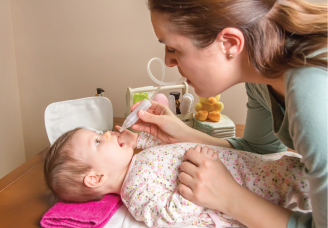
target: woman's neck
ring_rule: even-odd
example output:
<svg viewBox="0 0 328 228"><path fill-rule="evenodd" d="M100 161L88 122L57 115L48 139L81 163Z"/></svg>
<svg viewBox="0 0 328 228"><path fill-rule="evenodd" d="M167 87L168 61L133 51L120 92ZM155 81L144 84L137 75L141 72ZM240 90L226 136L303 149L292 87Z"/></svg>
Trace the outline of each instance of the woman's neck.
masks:
<svg viewBox="0 0 328 228"><path fill-rule="evenodd" d="M284 104L285 91L284 86L284 74L276 78L268 78L261 74L250 64L249 65L249 61L246 61L247 57L245 55L244 58L242 62L241 61L242 69L241 67L242 71L241 70L240 74L243 74L239 77L242 78L244 82L254 83L261 84L265 84L269 86L270 91L275 98L280 102L278 103Z"/></svg>

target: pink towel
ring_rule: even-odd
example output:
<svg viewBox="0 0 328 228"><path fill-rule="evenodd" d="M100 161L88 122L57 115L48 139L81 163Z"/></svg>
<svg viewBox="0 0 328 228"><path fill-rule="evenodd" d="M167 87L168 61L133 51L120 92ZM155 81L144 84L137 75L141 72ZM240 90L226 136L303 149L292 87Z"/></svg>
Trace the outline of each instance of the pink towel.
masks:
<svg viewBox="0 0 328 228"><path fill-rule="evenodd" d="M101 228L106 225L108 221L122 204L120 196L115 194L109 194L104 196L102 200L94 202L71 204L59 202L49 209L44 215L40 223L42 227L49 228L71 228L75 227L88 228Z"/></svg>

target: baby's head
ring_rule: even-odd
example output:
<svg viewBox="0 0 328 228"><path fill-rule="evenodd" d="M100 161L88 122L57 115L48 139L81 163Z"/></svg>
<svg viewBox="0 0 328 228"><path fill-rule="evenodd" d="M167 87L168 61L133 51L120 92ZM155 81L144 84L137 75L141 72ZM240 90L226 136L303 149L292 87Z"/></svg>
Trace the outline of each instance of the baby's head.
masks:
<svg viewBox="0 0 328 228"><path fill-rule="evenodd" d="M127 170L133 154L133 148L126 145L121 146L116 135L111 135L109 131L101 135L93 131L85 129L78 128L65 133L57 139L55 143L50 148L45 160L44 167L44 174L47 185L57 197L62 201L69 202L83 202L100 200L106 193L119 193L120 187L117 180L122 179L122 175Z"/></svg>

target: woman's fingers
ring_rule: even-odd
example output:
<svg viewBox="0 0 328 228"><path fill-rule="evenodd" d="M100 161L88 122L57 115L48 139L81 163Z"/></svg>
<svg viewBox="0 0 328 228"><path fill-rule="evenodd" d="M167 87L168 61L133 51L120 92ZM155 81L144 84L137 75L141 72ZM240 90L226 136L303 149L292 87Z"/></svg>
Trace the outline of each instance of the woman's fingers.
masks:
<svg viewBox="0 0 328 228"><path fill-rule="evenodd" d="M122 129L121 128L121 126L117 125L114 127L118 130ZM119 134L121 133L119 132L115 132Z"/></svg>
<svg viewBox="0 0 328 228"><path fill-rule="evenodd" d="M203 155L205 155L209 158L211 158L212 160L214 151L212 148L207 148L206 152L207 153Z"/></svg>
<svg viewBox="0 0 328 228"><path fill-rule="evenodd" d="M169 110L168 107L157 102L153 101L151 101L152 104L147 111L155 114L156 115L160 115L165 113ZM142 102L140 101L136 103L130 107L131 112L132 111Z"/></svg>
<svg viewBox="0 0 328 228"><path fill-rule="evenodd" d="M170 109L166 106L158 103L154 101L151 101L152 105L152 106L148 109L153 110L153 114L157 115L168 114L173 114Z"/></svg>
<svg viewBox="0 0 328 228"><path fill-rule="evenodd" d="M180 166L180 170L193 178L196 176L197 168L196 166L188 161L183 162ZM187 184L186 182L185 184ZM191 185L190 187L192 187Z"/></svg>
<svg viewBox="0 0 328 228"><path fill-rule="evenodd" d="M148 124L154 124L160 127L163 127L169 123L168 118L166 115L158 114L153 114L147 111L141 110L138 113L139 119Z"/></svg>
<svg viewBox="0 0 328 228"><path fill-rule="evenodd" d="M131 112L142 102L140 101L134 104L130 107Z"/></svg>
<svg viewBox="0 0 328 228"><path fill-rule="evenodd" d="M213 160L217 160L218 158L218 156L216 152L215 153L213 149L206 146L202 147L200 147L202 146L198 144L194 149L195 150L199 152L208 158L212 159Z"/></svg>
<svg viewBox="0 0 328 228"><path fill-rule="evenodd" d="M192 201L193 199L193 189L192 191L194 184L194 179L188 174L184 172L181 172L178 177L180 181L180 183L178 187L179 192L182 196L188 200ZM187 161L186 163L188 163Z"/></svg>
<svg viewBox="0 0 328 228"><path fill-rule="evenodd" d="M214 151L212 148L209 148L207 154L208 152L208 155L212 156Z"/></svg>
<svg viewBox="0 0 328 228"><path fill-rule="evenodd" d="M205 155L206 156L208 156L208 152L209 148L206 146L204 146L201 151L201 153Z"/></svg>
<svg viewBox="0 0 328 228"><path fill-rule="evenodd" d="M186 199L190 201L192 201L193 197L193 193L191 189L186 185L185 185L182 183L180 183L178 187L179 193Z"/></svg>
<svg viewBox="0 0 328 228"><path fill-rule="evenodd" d="M201 153L200 153L192 149L189 149L184 155L183 159L191 162L197 166L198 168L200 164L202 161L203 163L204 157Z"/></svg>
<svg viewBox="0 0 328 228"><path fill-rule="evenodd" d="M193 178L188 174L184 172L181 172L178 177L179 181L183 184L189 187L190 188L192 188L193 182Z"/></svg>
<svg viewBox="0 0 328 228"><path fill-rule="evenodd" d="M151 132L150 125L140 124L134 124L133 126L132 124L132 129L138 131L144 132L150 134Z"/></svg>
<svg viewBox="0 0 328 228"><path fill-rule="evenodd" d="M212 159L215 160L219 159L219 157L217 152L213 152Z"/></svg>
<svg viewBox="0 0 328 228"><path fill-rule="evenodd" d="M198 152L201 152L202 146L199 144L195 146L194 150Z"/></svg>

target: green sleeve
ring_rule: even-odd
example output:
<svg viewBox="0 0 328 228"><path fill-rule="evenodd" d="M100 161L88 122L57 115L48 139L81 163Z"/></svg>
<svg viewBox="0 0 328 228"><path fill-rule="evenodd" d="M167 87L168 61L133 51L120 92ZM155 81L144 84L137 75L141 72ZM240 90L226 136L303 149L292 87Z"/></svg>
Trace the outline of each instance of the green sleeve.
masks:
<svg viewBox="0 0 328 228"><path fill-rule="evenodd" d="M286 112L288 112L289 118L289 131L296 151L303 156L301 160L305 167L304 172L306 177L309 182L310 188L309 195L311 199L312 209L312 213L305 214L298 212L294 212L291 217L288 224L288 228L314 227L318 228L327 227L327 174L328 170L327 165L327 154L328 150L327 143L328 136L327 131L327 117L328 119L327 106L328 101L327 94L328 78L327 71L318 68L308 67L291 71L289 78L285 83Z"/></svg>
<svg viewBox="0 0 328 228"><path fill-rule="evenodd" d="M257 153L262 154L266 154L284 151L288 148L274 135L272 127L272 118L271 111L266 107L259 103L259 101L255 98L260 95L253 94L246 83L246 89L248 97L247 108L247 115L244 133L243 138L232 138L226 139L237 149Z"/></svg>
<svg viewBox="0 0 328 228"><path fill-rule="evenodd" d="M312 223L312 213L304 213L296 211L295 212L294 211L289 219L288 223L287 228L304 228L315 227Z"/></svg>

